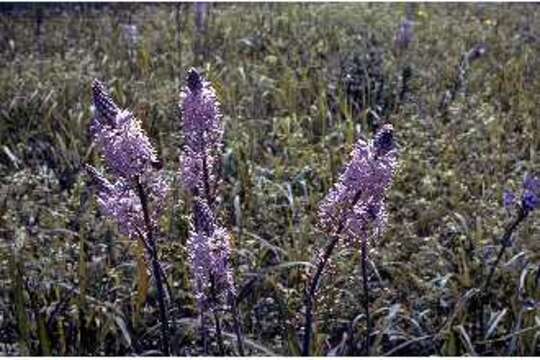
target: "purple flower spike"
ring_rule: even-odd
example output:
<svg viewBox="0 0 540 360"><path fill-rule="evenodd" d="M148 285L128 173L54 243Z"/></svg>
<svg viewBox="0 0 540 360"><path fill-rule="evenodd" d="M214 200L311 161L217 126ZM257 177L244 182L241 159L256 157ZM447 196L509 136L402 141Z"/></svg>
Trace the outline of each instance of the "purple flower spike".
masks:
<svg viewBox="0 0 540 360"><path fill-rule="evenodd" d="M386 192L392 181L398 165L397 159L398 153L393 140L393 129L391 125L387 124L377 133L373 141L367 143L360 138L352 154L352 159L347 165L339 181L322 202L319 209L320 224L326 229L336 233L341 233L350 240L360 239L370 237L373 230L377 230L377 234L383 233L387 218L384 201Z"/></svg>
<svg viewBox="0 0 540 360"><path fill-rule="evenodd" d="M193 226L188 244L188 250L192 273L192 284L196 292L197 304L201 313L214 308L235 293L233 275L230 265L230 237L226 229L218 225L214 211L213 202L217 195L217 190L220 178L219 170L223 140L224 128L215 91L210 84L194 68L187 73L186 85L181 94L181 102L183 137L184 141L181 158L181 173L183 185L192 198Z"/></svg>
<svg viewBox="0 0 540 360"><path fill-rule="evenodd" d="M186 86L181 95L182 99L181 104L184 140L184 144L181 158L183 183L186 189L194 196L200 195L209 200L213 198L219 181L218 169L219 169L224 130L216 94L210 83L203 78L196 70L191 69L188 74Z"/></svg>
<svg viewBox="0 0 540 360"><path fill-rule="evenodd" d="M197 198L194 205L194 226L187 244L189 257L193 275L192 283L195 290L197 302L200 310L204 311L215 305L217 300L225 295L233 295L235 292L233 276L230 266L230 241L228 232L224 228L217 226L213 214L205 200Z"/></svg>
<svg viewBox="0 0 540 360"><path fill-rule="evenodd" d="M95 126L101 127L104 126L114 126L114 122L118 113L120 112L120 108L114 103L109 93L105 89L103 85L99 80L95 79L92 84L93 100L95 108L95 116L94 118Z"/></svg>
<svg viewBox="0 0 540 360"><path fill-rule="evenodd" d="M155 225L163 209L164 201L168 191L168 185L161 171L156 170L153 166L157 161L155 151L137 119L129 111L120 109L114 102L100 81L94 80L92 86L94 110L94 116L90 128L93 139L100 149L109 168L116 177L115 182L111 182L91 166L86 165L86 170L92 182L97 188L98 203L103 213L117 222L121 233L131 238L138 238L145 235L146 228L144 222L142 207L136 185L137 180L144 189L147 198L151 220Z"/></svg>
<svg viewBox="0 0 540 360"><path fill-rule="evenodd" d="M131 238L136 238L144 233L144 221L140 201L134 191L123 181L119 181L113 184L103 177L96 169L91 166L87 165L86 170L93 183L97 185L97 200L102 212L108 217L115 219L118 224L120 233Z"/></svg>
<svg viewBox="0 0 540 360"><path fill-rule="evenodd" d="M102 84L98 80L94 80L92 88L95 111L94 119L91 125L91 133L95 142L102 149L105 160L112 171L118 175L127 179L132 179L143 174L144 171L151 165L157 162L155 151L146 135L142 129L139 121L134 117L132 113L126 110L120 110L118 106L113 102L110 96L105 90Z"/></svg>

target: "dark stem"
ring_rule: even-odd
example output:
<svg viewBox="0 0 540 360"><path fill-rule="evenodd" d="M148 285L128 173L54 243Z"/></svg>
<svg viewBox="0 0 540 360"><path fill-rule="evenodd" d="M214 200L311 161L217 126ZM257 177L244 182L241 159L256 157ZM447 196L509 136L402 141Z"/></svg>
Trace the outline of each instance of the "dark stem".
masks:
<svg viewBox="0 0 540 360"><path fill-rule="evenodd" d="M215 308L214 307L213 312L216 329L216 336L218 345L219 353L220 356L224 356L225 354L224 348L223 339L221 328L221 324L220 319L217 312Z"/></svg>
<svg viewBox="0 0 540 360"><path fill-rule="evenodd" d="M237 300L234 296L235 295L230 295L231 301L230 300L231 305L231 309L233 318L234 325L234 329L237 339L238 348L238 352L240 356L245 356L244 348L243 339L240 320L239 321L239 316Z"/></svg>
<svg viewBox="0 0 540 360"><path fill-rule="evenodd" d="M336 234L331 240L328 244L317 267L316 271L312 280L308 291L306 297L305 301L306 305L305 320L305 333L303 341L303 345L302 356L309 356L310 350L310 345L311 335L313 316L313 299L318 285L319 279L339 239L339 238Z"/></svg>
<svg viewBox="0 0 540 360"><path fill-rule="evenodd" d="M309 356L313 317L313 299L318 286L319 280L326 265L339 239L339 235L343 229L344 225L341 220L330 242L328 244L319 262L314 276L306 293L305 302L306 306L304 327L305 329L305 333L303 341L302 356ZM359 200L362 192L358 190L350 205L351 209Z"/></svg>
<svg viewBox="0 0 540 360"><path fill-rule="evenodd" d="M165 302L164 290L160 268L160 267L157 257L157 245L153 237L153 230L148 208L148 201L144 190L138 178L135 182L141 204L146 228L147 238L151 250L150 257L151 255L153 273L156 284L160 316L161 328L161 339L162 351L165 356L169 356L170 353L169 348L169 336L168 323Z"/></svg>
<svg viewBox="0 0 540 360"><path fill-rule="evenodd" d="M212 273L210 283L211 287L211 291L213 303L212 312L214 316L215 325L216 329L216 339L218 344L219 352L221 356L225 355L221 325L220 319L218 313L216 309L218 305L217 296L215 286L215 279Z"/></svg>
<svg viewBox="0 0 540 360"><path fill-rule="evenodd" d="M501 240L501 248L496 259L496 260L492 266L480 293L484 293L488 289L493 276L496 269L503 256L506 249L510 244L510 238L513 233L521 221L525 219L528 214L529 213L520 207L518 214L515 220L507 226L504 234Z"/></svg>
<svg viewBox="0 0 540 360"><path fill-rule="evenodd" d="M479 293L480 299L475 303L479 302L477 319L479 323L478 327L478 331L480 335L484 333L484 308L488 295L487 291L489 288L496 269L498 266L504 254L506 249L510 244L510 239L513 233L517 228L518 225L528 216L528 212L520 206L517 216L512 223L507 226L501 240L501 247L495 261L491 267L485 282L481 289Z"/></svg>
<svg viewBox="0 0 540 360"><path fill-rule="evenodd" d="M368 253L367 244L367 239L363 239L361 247L362 257L361 265L362 269L363 284L364 292L364 302L363 300L365 310L366 320L366 338L365 343L366 355L369 356L370 354L370 341L371 325L369 309L369 292L367 270L367 251Z"/></svg>
<svg viewBox="0 0 540 360"><path fill-rule="evenodd" d="M208 337L208 333L206 325L206 319L205 315L203 311L202 310L200 315L201 319L201 324L200 333L202 342L203 350L204 355L208 355L208 340L207 342Z"/></svg>

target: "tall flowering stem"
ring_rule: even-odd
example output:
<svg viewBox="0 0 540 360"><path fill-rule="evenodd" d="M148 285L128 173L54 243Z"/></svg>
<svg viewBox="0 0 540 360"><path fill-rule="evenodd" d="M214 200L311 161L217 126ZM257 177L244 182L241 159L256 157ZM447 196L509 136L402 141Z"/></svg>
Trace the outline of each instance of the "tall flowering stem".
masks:
<svg viewBox="0 0 540 360"><path fill-rule="evenodd" d="M154 150L139 121L128 111L119 108L99 81L95 80L92 85L95 115L90 127L90 132L94 141L101 150L106 163L115 180L111 182L92 166L87 165L86 170L92 182L98 191L98 202L104 214L117 222L121 233L132 239L141 239L152 264L152 271L157 290L161 328L161 347L164 355L169 355L169 334L164 285L163 272L158 260L158 249L155 237L155 228L163 207L168 188Z"/></svg>
<svg viewBox="0 0 540 360"><path fill-rule="evenodd" d="M201 328L204 335L205 313L209 311L213 313L216 330L216 335L220 353L224 355L224 349L221 328L221 323L218 312L218 305L228 301L231 307L235 330L237 337L239 354L244 356L243 341L236 306L236 297L234 281L230 265L230 243L229 234L226 229L218 225L214 212L220 179L219 173L224 129L218 102L213 87L196 70L192 69L188 73L187 84L182 93L181 109L184 140L181 158L181 173L183 185L192 199L193 224L188 243L188 250L193 276L193 285L201 318Z"/></svg>
<svg viewBox="0 0 540 360"><path fill-rule="evenodd" d="M529 174L524 179L520 203L517 202L517 197L512 192L505 192L503 202L508 211L517 208L517 213L514 219L506 228L501 240L501 248L494 263L492 265L484 283L481 293L485 293L489 288L492 279L496 269L502 258L506 249L511 243L511 237L521 222L526 219L529 214L540 207L540 179Z"/></svg>
<svg viewBox="0 0 540 360"><path fill-rule="evenodd" d="M368 242L384 231L387 217L385 209L385 194L392 181L398 164L397 159L398 153L393 140L393 127L388 124L383 126L372 141L366 142L360 139L353 150L352 157L339 181L322 202L319 209L319 222L322 229L331 235L331 239L318 259L316 269L307 289L305 299L305 332L302 352L303 356L309 356L312 330L314 299L317 291L320 278L336 246L340 240L350 244L360 243L362 251L362 268L365 294L364 301L367 319L369 319L368 293L366 267ZM366 343L369 347L369 320Z"/></svg>
<svg viewBox="0 0 540 360"><path fill-rule="evenodd" d="M518 196L514 193L510 191L505 191L503 195L503 205L510 214L514 209L516 213L512 220L506 227L500 241L501 247L494 262L491 266L479 293L480 296L476 298L472 303L472 308L477 312L476 319L477 324L475 328L474 338L483 336L484 330L484 309L489 293L490 285L496 270L500 263L507 249L512 243L511 238L518 227L532 212L540 207L540 179L529 174L525 178L522 188L520 200L518 203ZM480 350L482 352L484 344L479 344Z"/></svg>

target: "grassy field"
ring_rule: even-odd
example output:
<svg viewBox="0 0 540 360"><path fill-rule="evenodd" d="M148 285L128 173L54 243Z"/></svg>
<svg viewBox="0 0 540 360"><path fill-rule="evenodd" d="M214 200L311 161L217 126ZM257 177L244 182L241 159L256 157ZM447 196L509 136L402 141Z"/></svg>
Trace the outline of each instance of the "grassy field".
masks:
<svg viewBox="0 0 540 360"><path fill-rule="evenodd" d="M540 173L540 7L535 4L380 4L357 3L315 4L220 4L196 11L196 4L38 5L0 5L0 185L0 353L4 355L159 355L159 319L156 292L140 246L119 234L115 224L101 214L81 164L105 167L87 132L92 116L91 82L95 77L106 83L118 105L131 109L144 125L163 162L172 186L160 228L160 259L172 291L169 311L173 355L203 355L185 245L189 228L189 213L178 174L181 137L179 94L189 68L196 67L215 85L226 125L219 218L232 234L232 256L246 353L253 355L300 355L304 325L304 293L317 252L329 238L316 228L318 204L338 179L357 137L370 138L383 123L392 123L400 153L400 167L388 196L389 223L386 233L369 247L369 298L372 326L369 338L372 355L540 355L540 212L532 212L514 233L488 289L482 289L485 301L479 326L478 294L501 247L500 239L513 216L503 205L503 190L519 190L526 173ZM341 244L324 274L317 294L311 353L315 355L345 355L351 327L361 356L366 335L359 247ZM223 314L224 352L233 356L237 350L231 317ZM407 48L396 43L395 35L406 18L414 23L414 38ZM212 335L207 354L219 354Z"/></svg>

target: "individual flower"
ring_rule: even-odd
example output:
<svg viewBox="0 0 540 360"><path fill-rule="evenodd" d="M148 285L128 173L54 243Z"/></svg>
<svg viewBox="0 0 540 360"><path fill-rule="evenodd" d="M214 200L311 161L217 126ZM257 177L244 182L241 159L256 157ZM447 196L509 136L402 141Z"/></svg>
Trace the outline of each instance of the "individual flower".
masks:
<svg viewBox="0 0 540 360"><path fill-rule="evenodd" d="M369 142L359 139L352 153L351 160L347 165L338 182L322 202L319 209L319 216L322 227L336 234L340 234L350 240L367 238L374 234L373 230L377 230L378 235L385 229L387 215L385 209L385 193L391 183L398 164L397 159L398 153L393 140L393 127L388 124L382 127L373 140Z"/></svg>

